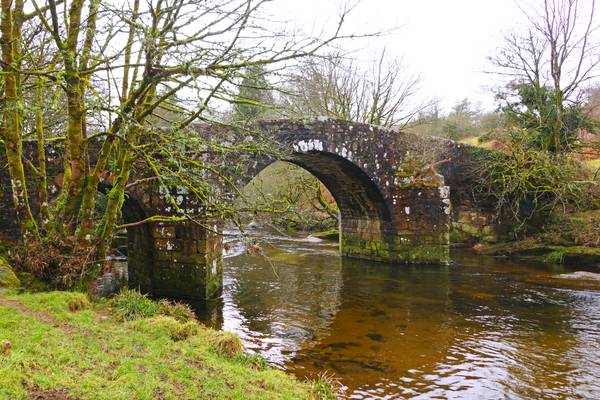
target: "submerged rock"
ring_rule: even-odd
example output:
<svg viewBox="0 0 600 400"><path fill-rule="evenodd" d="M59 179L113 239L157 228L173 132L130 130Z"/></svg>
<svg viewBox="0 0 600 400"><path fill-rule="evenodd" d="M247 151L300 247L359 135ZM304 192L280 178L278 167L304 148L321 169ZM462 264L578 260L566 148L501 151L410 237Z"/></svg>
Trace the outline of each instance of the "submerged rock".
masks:
<svg viewBox="0 0 600 400"><path fill-rule="evenodd" d="M572 273L562 274L555 276L556 278L567 279L589 280L600 281L600 273L597 273L585 271L577 271Z"/></svg>
<svg viewBox="0 0 600 400"><path fill-rule="evenodd" d="M513 257L534 260L547 263L556 264L579 265L583 266L600 268L600 247L576 246L563 246L546 244L533 240L525 240L520 241L490 245L479 244L473 248L479 254L485 255Z"/></svg>

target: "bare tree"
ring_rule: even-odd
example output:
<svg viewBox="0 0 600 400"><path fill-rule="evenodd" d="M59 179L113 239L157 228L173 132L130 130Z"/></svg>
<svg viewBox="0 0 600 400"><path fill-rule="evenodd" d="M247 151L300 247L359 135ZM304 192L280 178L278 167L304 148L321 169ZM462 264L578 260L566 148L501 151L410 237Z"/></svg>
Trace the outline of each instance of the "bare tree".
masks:
<svg viewBox="0 0 600 400"><path fill-rule="evenodd" d="M283 107L293 117L311 117L324 116L388 127L403 127L410 123L416 115L431 105L429 102L419 102L416 97L420 81L419 77L408 73L407 69L399 59L389 60L384 50L377 60L366 70L358 66L355 61L346 58L338 53L308 60L298 73L293 76L289 93L283 97Z"/></svg>
<svg viewBox="0 0 600 400"><path fill-rule="evenodd" d="M144 162L161 186L176 182L204 201L208 199L207 175L226 180L217 165L211 165L189 151L206 152L210 145L191 135L191 126L199 120L209 121L220 104L234 102L235 88L242 72L253 66L286 65L298 59L318 54L334 41L355 36L344 32L343 23L351 7L343 9L337 24L327 28L319 38L281 33L263 26L262 11L268 0L134 0L126 5L104 0L32 0L33 13L25 14L23 0L1 1L3 121L1 132L13 182L14 203L24 235L40 245L66 240L83 249L93 259L105 260L119 218L134 166ZM63 94L60 98L64 131L65 162L60 196L39 215L33 215L29 202L25 166L35 167L38 174L45 175L44 168L24 159L22 152L24 115L45 106L44 93L57 90ZM94 201L98 186L107 175L112 178L105 209L99 210ZM36 113L35 127L40 148L45 144L46 113ZM28 81L36 87L36 95L27 97L24 84ZM218 145L218 151L244 151L252 147L246 144L238 149ZM101 144L98 153L92 155L89 145L93 139ZM40 54L41 63L31 59L31 54ZM31 32L34 39L23 37L23 32ZM181 209L181 218L192 218ZM40 198L48 196L40 191Z"/></svg>
<svg viewBox="0 0 600 400"><path fill-rule="evenodd" d="M515 33L506 34L504 44L498 51L497 55L489 59L496 68L493 72L508 78L513 88L523 84L530 85L538 95L535 100L538 110L548 109L547 99L552 98L552 109L549 113L551 136L551 149L559 152L566 144L562 134L565 122L565 107L580 101L587 84L596 77L600 63L599 41L595 40L598 26L595 20L596 0L587 1L571 0L544 0L541 5L534 5L521 9L529 22L529 26L525 34ZM547 88L552 92L549 97Z"/></svg>

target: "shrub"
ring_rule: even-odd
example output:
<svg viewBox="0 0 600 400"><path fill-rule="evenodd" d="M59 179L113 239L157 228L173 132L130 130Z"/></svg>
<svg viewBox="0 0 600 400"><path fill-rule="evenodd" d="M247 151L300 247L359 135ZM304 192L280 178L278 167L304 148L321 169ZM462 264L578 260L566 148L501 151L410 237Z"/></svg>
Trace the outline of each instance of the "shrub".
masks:
<svg viewBox="0 0 600 400"><path fill-rule="evenodd" d="M40 241L28 241L24 247L19 249L17 258L19 261L17 267L20 271L28 272L57 289L72 289L85 286L86 282L96 277L101 269L100 263L90 262L96 248L83 245L74 237L62 238L53 238L47 238Z"/></svg>
<svg viewBox="0 0 600 400"><path fill-rule="evenodd" d="M546 218L556 209L560 209L564 212L571 209L579 209L589 203L590 185L586 171L569 154L556 154L530 147L524 139L527 135L513 132L504 153L494 152L480 152L476 155L481 163L479 169L480 180L478 189L492 198L495 202L498 215L508 215L518 223L517 231L527 223Z"/></svg>

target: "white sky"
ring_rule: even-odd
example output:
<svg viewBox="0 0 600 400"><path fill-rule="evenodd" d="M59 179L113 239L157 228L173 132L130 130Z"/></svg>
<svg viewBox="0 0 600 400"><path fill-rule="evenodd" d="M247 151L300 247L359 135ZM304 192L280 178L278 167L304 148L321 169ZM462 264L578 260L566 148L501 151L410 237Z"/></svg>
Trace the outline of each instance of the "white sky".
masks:
<svg viewBox="0 0 600 400"><path fill-rule="evenodd" d="M401 57L409 68L421 75L422 96L430 98L435 97L441 100L440 106L447 111L452 105L466 97L488 111L494 108L493 95L489 89L495 84L495 77L483 72L488 65L486 57L492 55L500 42L503 32L524 26L524 18L515 0L363 0L352 13L346 30L373 31L394 27L400 27L395 33L374 39L355 41L343 44L343 48L362 48L358 53L359 57L369 58L373 52L386 47L388 54ZM309 30L313 27L320 29L325 21L334 24L337 10L342 0L279 0L275 15L293 21Z"/></svg>

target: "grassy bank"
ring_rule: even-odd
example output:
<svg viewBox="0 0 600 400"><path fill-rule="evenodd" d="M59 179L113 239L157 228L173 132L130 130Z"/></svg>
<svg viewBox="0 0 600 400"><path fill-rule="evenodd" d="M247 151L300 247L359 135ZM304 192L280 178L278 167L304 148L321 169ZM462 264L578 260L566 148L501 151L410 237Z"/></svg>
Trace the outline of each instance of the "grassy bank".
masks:
<svg viewBox="0 0 600 400"><path fill-rule="evenodd" d="M0 291L0 399L155 399L298 399L318 397L316 386L301 382L283 372L268 367L262 359L241 352L238 339L229 334L204 328L194 320L187 320L186 312L176 307L163 307L147 302L140 304L114 303L90 304L85 296L79 293L53 292L30 294L18 294L14 291Z"/></svg>

